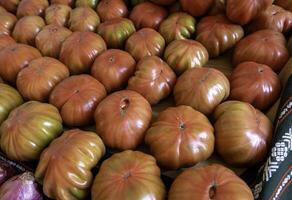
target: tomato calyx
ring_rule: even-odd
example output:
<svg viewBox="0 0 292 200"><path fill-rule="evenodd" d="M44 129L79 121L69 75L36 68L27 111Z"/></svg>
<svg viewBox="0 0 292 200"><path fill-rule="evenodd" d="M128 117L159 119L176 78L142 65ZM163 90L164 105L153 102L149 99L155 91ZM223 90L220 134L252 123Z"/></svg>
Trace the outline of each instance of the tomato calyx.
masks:
<svg viewBox="0 0 292 200"><path fill-rule="evenodd" d="M130 102L129 98L126 97L122 99L120 103L120 111L121 115L124 115L126 112L130 104Z"/></svg>
<svg viewBox="0 0 292 200"><path fill-rule="evenodd" d="M216 193L216 188L217 186L215 182L213 183L212 183L209 189L209 198L212 199L210 200L215 199Z"/></svg>

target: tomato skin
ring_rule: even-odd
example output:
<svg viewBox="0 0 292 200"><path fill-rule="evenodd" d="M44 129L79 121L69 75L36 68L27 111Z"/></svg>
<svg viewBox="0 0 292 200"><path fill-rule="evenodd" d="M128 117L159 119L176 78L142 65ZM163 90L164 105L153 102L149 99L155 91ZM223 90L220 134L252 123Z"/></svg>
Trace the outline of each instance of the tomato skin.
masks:
<svg viewBox="0 0 292 200"><path fill-rule="evenodd" d="M288 60L289 58L289 53L286 47L286 40L282 33L272 30L268 30L264 29L266 30L261 30L253 33L242 39L235 47L233 55L233 64L236 66L242 62L249 61L257 62L258 63L267 65L272 68L275 72L279 72Z"/></svg>
<svg viewBox="0 0 292 200"><path fill-rule="evenodd" d="M22 97L17 90L10 86L1 82L1 76L0 78L0 125L1 125L3 121L7 118L10 112L15 108L23 103L23 101Z"/></svg>
<svg viewBox="0 0 292 200"><path fill-rule="evenodd" d="M145 28L152 28L156 30L160 27L159 26L163 20L167 17L167 10L163 7L150 2L144 2L135 6L131 12L129 17L133 22L134 23L136 28L138 29Z"/></svg>
<svg viewBox="0 0 292 200"><path fill-rule="evenodd" d="M45 16L46 24L51 25L49 24L53 24L61 26L67 26L70 18L70 13L72 9L68 5L58 4L51 4L45 11Z"/></svg>
<svg viewBox="0 0 292 200"><path fill-rule="evenodd" d="M176 0L150 0L153 2L160 5L170 5L176 2Z"/></svg>
<svg viewBox="0 0 292 200"><path fill-rule="evenodd" d="M50 104L37 102L38 101L28 101L15 109L11 112L6 120L2 124L0 128L1 137L0 146L1 144L1 149L6 155L10 159L20 161L30 161L38 159L43 149L54 139L59 136L62 132L62 119L59 113L57 108ZM18 139L14 140L16 136Z"/></svg>
<svg viewBox="0 0 292 200"><path fill-rule="evenodd" d="M6 47L16 43L16 41L10 36L5 34L1 34L0 37L0 51Z"/></svg>
<svg viewBox="0 0 292 200"><path fill-rule="evenodd" d="M290 0L275 0L274 3L276 5L280 6L286 10L290 11L291 13L292 11L292 1Z"/></svg>
<svg viewBox="0 0 292 200"><path fill-rule="evenodd" d="M130 78L129 80L127 89L136 91L146 98L151 105L157 104L161 100L167 97L171 92L175 84L176 79L176 75L168 65L163 60L156 56L151 56L143 58L139 61L136 68L135 75Z"/></svg>
<svg viewBox="0 0 292 200"><path fill-rule="evenodd" d="M16 13L18 5L19 5L20 1L21 0L0 0L0 6L4 6L2 7L4 8L8 11L12 13Z"/></svg>
<svg viewBox="0 0 292 200"><path fill-rule="evenodd" d="M149 56L162 56L165 46L165 41L163 37L156 31L154 29L148 28L144 28L139 30L130 36L126 42L125 49L128 52L134 57L136 61L138 61L144 57Z"/></svg>
<svg viewBox="0 0 292 200"><path fill-rule="evenodd" d="M251 190L246 183L237 176L234 172L227 168L219 164L213 164L202 167L190 168L181 173L175 180L172 185L169 192L169 200L182 200L180 199L188 200L197 199L204 200L211 199L226 200L224 199L241 200L243 199L248 200L254 200L253 195Z"/></svg>
<svg viewBox="0 0 292 200"><path fill-rule="evenodd" d="M52 6L52 4L59 4L66 5L72 7L74 6L74 4L75 0L50 0Z"/></svg>
<svg viewBox="0 0 292 200"><path fill-rule="evenodd" d="M239 40L243 38L244 34L244 30L241 26L234 24L223 15L217 15L215 16L209 16L202 18L200 22L196 25L197 31L197 35L196 40L203 44L206 48L211 58L219 56L222 53L236 45Z"/></svg>
<svg viewBox="0 0 292 200"><path fill-rule="evenodd" d="M225 162L234 166L243 167L250 167L262 161L265 157L269 149L269 146L271 142L273 130L273 126L270 120L262 113L251 105L250 104L238 101L226 101L215 108L214 116L216 121L214 126L215 128L215 149Z"/></svg>
<svg viewBox="0 0 292 200"><path fill-rule="evenodd" d="M10 35L12 33L15 23L16 25L17 20L16 16L8 12L2 12L4 13L0 13L0 32L1 36L3 34Z"/></svg>
<svg viewBox="0 0 292 200"><path fill-rule="evenodd" d="M95 9L97 6L99 2L99 0L76 0L75 2L75 6L78 7L87 6L93 8L91 9Z"/></svg>
<svg viewBox="0 0 292 200"><path fill-rule="evenodd" d="M199 0L180 0L180 2L182 9L183 10L189 13L193 16L196 17L204 15L211 7L213 3L213 0L203 0L205 1Z"/></svg>
<svg viewBox="0 0 292 200"><path fill-rule="evenodd" d="M105 98L97 107L95 113L96 130L97 132L103 140L106 146L111 148L122 149L120 150L134 149L143 141L145 133L150 124L151 119L152 115L152 110L150 105L146 99L141 95L135 91L127 90L123 90L121 91L115 92Z"/></svg>
<svg viewBox="0 0 292 200"><path fill-rule="evenodd" d="M154 200L161 200L165 199L166 193L165 188L161 179L160 178L160 170L156 163L155 159L151 156L141 152L128 150L120 153L116 153L108 159L103 162L99 171L99 172L95 178L91 191L92 197L93 200L115 200L118 196L120 200L141 200L145 199L150 198ZM111 189L109 191L109 185Z"/></svg>
<svg viewBox="0 0 292 200"><path fill-rule="evenodd" d="M79 31L83 32L88 31L95 32L97 28L100 23L100 19L96 12L91 8L89 7L77 7L71 11L70 18L68 22L69 26L69 28L72 32Z"/></svg>
<svg viewBox="0 0 292 200"><path fill-rule="evenodd" d="M1 62L0 71L0 76L6 81L12 84L15 84L17 76L18 73L29 64L29 62L37 58L41 57L41 53L35 48L28 45L24 44L15 43L6 47L0 51L0 64Z"/></svg>
<svg viewBox="0 0 292 200"><path fill-rule="evenodd" d="M49 102L57 107L60 111L63 120L65 124L72 127L77 126L82 126L89 125L93 120L94 116L94 112L98 104L106 95L106 91L104 87L100 82L89 75L85 74L79 75L71 76L65 79L56 86L53 90L50 95Z"/></svg>
<svg viewBox="0 0 292 200"><path fill-rule="evenodd" d="M49 4L48 0L36 0L38 1L32 0L21 0L18 6L17 11L17 17L20 18L26 16L39 16L43 17L45 12L45 10L49 5Z"/></svg>
<svg viewBox="0 0 292 200"><path fill-rule="evenodd" d="M251 104L255 107L261 110L264 110L268 108L277 100L281 92L281 83L276 73L269 67L265 65L260 64L253 62L243 62L236 67L232 74L230 78L231 89L230 98L236 100L243 101ZM265 88L269 88L268 90Z"/></svg>
<svg viewBox="0 0 292 200"><path fill-rule="evenodd" d="M109 48L114 48L123 49L126 41L136 30L134 25L132 21L126 18L116 18L105 21L98 26L98 34L102 36L106 43Z"/></svg>
<svg viewBox="0 0 292 200"><path fill-rule="evenodd" d="M95 60L91 70L91 75L102 83L105 87L108 93L124 89L129 79L133 74L134 75L136 63L134 59L130 54L125 51L120 50L116 49L109 49L100 54Z"/></svg>
<svg viewBox="0 0 292 200"><path fill-rule="evenodd" d="M99 4L97 6L97 10L96 10L102 22L119 17L127 17L129 12L127 7L124 1L122 0L101 0Z"/></svg>

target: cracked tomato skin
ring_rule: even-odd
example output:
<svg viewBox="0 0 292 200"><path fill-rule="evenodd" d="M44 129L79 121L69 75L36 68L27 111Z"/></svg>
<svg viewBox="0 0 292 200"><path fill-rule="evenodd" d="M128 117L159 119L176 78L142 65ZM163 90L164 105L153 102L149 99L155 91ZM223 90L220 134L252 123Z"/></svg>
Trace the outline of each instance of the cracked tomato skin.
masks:
<svg viewBox="0 0 292 200"><path fill-rule="evenodd" d="M163 37L156 31L154 29L148 28L143 28L136 32L131 35L126 42L125 49L128 52L134 57L136 61L138 61L144 57L149 56L161 56L163 53L165 46L165 41Z"/></svg>
<svg viewBox="0 0 292 200"><path fill-rule="evenodd" d="M45 10L49 5L49 4L48 0L21 0L18 6L17 11L17 17L20 18L26 16L44 16Z"/></svg>
<svg viewBox="0 0 292 200"><path fill-rule="evenodd" d="M77 7L71 11L70 18L68 24L69 24L69 28L72 32L79 31L83 32L88 31L95 32L100 22L99 16L97 14L92 8L88 7Z"/></svg>
<svg viewBox="0 0 292 200"><path fill-rule="evenodd" d="M134 149L142 142L144 138L145 132L150 124L151 119L152 115L152 110L150 105L146 99L141 95L135 91L127 90L122 90L117 92L113 93L105 98L97 107L95 112L96 132L100 135L104 142L107 147L119 149L123 150L130 149Z"/></svg>
<svg viewBox="0 0 292 200"><path fill-rule="evenodd" d="M0 6L1 6L7 10L8 11L12 13L16 13L18 5L20 4L18 3L22 0L0 0Z"/></svg>
<svg viewBox="0 0 292 200"><path fill-rule="evenodd" d="M4 13L0 13L0 32L1 36L3 34L10 35L12 32L15 25L17 21L17 20L16 16L8 12L2 12Z"/></svg>
<svg viewBox="0 0 292 200"><path fill-rule="evenodd" d="M164 58L165 60L171 68L175 71L178 76L188 69L201 67L205 64L206 64L209 58L209 55L207 49L200 43L196 41L188 39L184 40L175 40L170 43L166 48L164 54Z"/></svg>
<svg viewBox="0 0 292 200"><path fill-rule="evenodd" d="M171 186L169 193L169 200L189 200L196 199L205 200L212 199L225 200L229 199L236 200L253 200L254 198L251 190L246 183L231 170L219 164L212 164L207 166L192 168L187 169L183 172L176 178Z"/></svg>
<svg viewBox="0 0 292 200"><path fill-rule="evenodd" d="M128 52L116 49L109 49L100 54L95 60L91 70L91 75L102 83L105 87L108 93L110 93L114 91L121 90L125 87L130 77L134 74L136 67L136 62L132 56Z"/></svg>
<svg viewBox="0 0 292 200"><path fill-rule="evenodd" d="M35 39L36 35L40 32L45 25L45 23L43 19L41 17L37 16L25 16L20 19L19 19L15 25L12 35L17 42L30 45L33 46L35 46Z"/></svg>
<svg viewBox="0 0 292 200"><path fill-rule="evenodd" d="M21 96L17 90L10 86L1 82L1 76L0 78L0 125L1 125L3 121L7 118L10 112L15 108L23 103L23 100Z"/></svg>
<svg viewBox="0 0 292 200"><path fill-rule="evenodd" d="M130 78L129 80L127 89L136 91L146 98L151 105L157 104L161 100L167 97L171 92L175 84L176 79L176 75L168 65L163 60L156 56L150 56L144 58L140 60L136 67L135 75Z"/></svg>
<svg viewBox="0 0 292 200"><path fill-rule="evenodd" d="M62 44L72 33L70 30L62 26L52 24L46 26L39 32L35 38L35 43L36 47L40 50L43 55L43 56L47 56L55 58L59 58L59 56L61 49Z"/></svg>
<svg viewBox="0 0 292 200"><path fill-rule="evenodd" d="M183 167L192 166L199 162L207 159L213 153L214 147L214 129L206 116L190 107L182 105L184 106L170 107L160 113L157 119L148 130L145 137L145 142L150 148L151 153L156 159L159 165L165 168L174 170Z"/></svg>
<svg viewBox="0 0 292 200"><path fill-rule="evenodd" d="M134 25L132 21L126 18L116 18L105 21L98 26L98 34L102 36L106 43L109 48L116 48L123 49L126 41L136 30Z"/></svg>
<svg viewBox="0 0 292 200"><path fill-rule="evenodd" d="M151 156L142 152L136 151L127 150L120 153L116 153L108 159L103 162L99 171L95 179L91 190L92 198L94 200L114 200L118 198L120 200L142 200L146 199L161 200L165 199L166 195L166 191L162 181L160 178L160 170L156 163L155 159Z"/></svg>
<svg viewBox="0 0 292 200"><path fill-rule="evenodd" d="M69 77L69 71L65 65L58 60L53 58L47 57L43 57L32 60L29 65L19 72L17 78L16 84L19 91L25 99L40 101L46 101L54 87L65 78Z"/></svg>
<svg viewBox="0 0 292 200"><path fill-rule="evenodd" d="M234 22L241 25L245 25L252 21L258 14L264 10L265 10L271 5L272 5L273 0L239 0L241 1L235 0L226 0L226 14L229 19Z"/></svg>
<svg viewBox="0 0 292 200"><path fill-rule="evenodd" d="M164 38L167 44L168 43L174 41L172 40L188 39L194 34L195 30L195 26L196 22L195 18L188 14L183 12L178 12L172 14L161 23L159 28L159 32Z"/></svg>
<svg viewBox="0 0 292 200"><path fill-rule="evenodd" d="M272 30L262 30L253 33L242 39L236 46L233 55L233 64L236 66L241 63L247 61L251 61L267 65L272 68L275 72L279 72L288 60L289 58L289 53L286 47L286 40L282 33Z"/></svg>
<svg viewBox="0 0 292 200"><path fill-rule="evenodd" d="M213 4L213 0L180 0L180 3L183 11L188 12L188 13L195 17L198 17L203 15L210 9Z"/></svg>
<svg viewBox="0 0 292 200"><path fill-rule="evenodd" d="M24 44L15 43L6 47L0 51L0 76L6 81L12 84L15 84L17 76L18 73L29 64L29 62L33 60L42 56L40 52L35 48L28 45Z"/></svg>
<svg viewBox="0 0 292 200"><path fill-rule="evenodd" d="M230 98L236 100L246 102L251 104L255 107L261 110L265 110L274 103L278 98L281 92L281 83L276 73L269 67L265 65L252 62L243 62L236 67L232 74L230 78L231 89Z"/></svg>
<svg viewBox="0 0 292 200"><path fill-rule="evenodd" d="M216 135L215 146L217 152L228 164L239 167L250 167L264 160L269 148L271 142L273 131L273 126L270 120L265 115L248 103L237 101L227 101L217 106L214 113L215 121L214 127Z"/></svg>
<svg viewBox="0 0 292 200"><path fill-rule="evenodd" d="M93 120L94 116L94 112L98 104L106 95L106 91L104 87L100 82L89 75L84 74L80 75L71 76L65 79L56 86L53 90L50 95L49 102L57 107L60 111L63 121L69 126L82 126L90 124Z"/></svg>
<svg viewBox="0 0 292 200"><path fill-rule="evenodd" d="M45 11L45 19L47 24L53 24L61 26L67 26L70 17L71 7L67 6L68 5L58 4L51 4Z"/></svg>
<svg viewBox="0 0 292 200"><path fill-rule="evenodd" d="M4 34L0 34L0 51L6 47L16 43L16 42L11 36Z"/></svg>
<svg viewBox="0 0 292 200"><path fill-rule="evenodd" d="M234 24L223 15L218 15L214 16L209 16L202 18L200 22L197 25L197 29L196 33L197 35L196 40L204 45L208 51L211 58L216 57L227 50L233 47L239 40L243 38L244 34L244 30L240 25Z"/></svg>
<svg viewBox="0 0 292 200"><path fill-rule="evenodd" d="M218 70L211 68L204 67L202 68L195 68L188 70L181 75L178 79L173 92L176 105L186 105L190 106L206 115L211 114L217 105L228 98L230 91L230 85L228 80L224 74Z"/></svg>
<svg viewBox="0 0 292 200"><path fill-rule="evenodd" d="M249 32L253 32L264 29L271 29L280 32L284 33L289 32L292 30L292 13L280 7L275 5L271 5L271 6L266 9L268 10L263 11L248 25L247 29Z"/></svg>
<svg viewBox="0 0 292 200"><path fill-rule="evenodd" d="M62 130L62 119L59 113L57 108L50 104L37 102L38 101L28 101L15 109L11 112L6 120L2 124L0 128L1 141L0 142L1 146L1 150L6 154L9 159L20 161L29 161L38 159L41 153L46 146L53 140L61 134ZM14 139L17 137L17 140Z"/></svg>
<svg viewBox="0 0 292 200"><path fill-rule="evenodd" d="M77 200L85 199L89 193L89 189L93 180L93 176L91 170L95 166L105 153L105 147L101 139L95 132L83 131L79 129L72 129L64 132L60 137L56 139L42 152L35 174L37 180L42 183L44 192L49 198L67 200Z"/></svg>
<svg viewBox="0 0 292 200"><path fill-rule="evenodd" d="M292 11L292 0L275 0L274 3L276 5L280 6L286 10L290 11L291 13Z"/></svg>
<svg viewBox="0 0 292 200"><path fill-rule="evenodd" d="M97 10L96 10L102 22L104 22L104 21L118 17L127 17L127 16L129 12L127 7L124 1L122 0L101 0L97 6Z"/></svg>
<svg viewBox="0 0 292 200"><path fill-rule="evenodd" d="M59 57L61 62L63 62L69 69L71 74L81 74L90 71L92 65L97 55L98 55L102 52L107 49L106 44L102 37L92 32L73 32L70 36L66 38L62 45Z"/></svg>
<svg viewBox="0 0 292 200"><path fill-rule="evenodd" d="M167 17L167 10L163 7L150 2L144 2L135 6L131 12L129 17L133 22L134 23L136 28L138 29L145 28L152 28L156 30L160 27L159 26L163 20Z"/></svg>

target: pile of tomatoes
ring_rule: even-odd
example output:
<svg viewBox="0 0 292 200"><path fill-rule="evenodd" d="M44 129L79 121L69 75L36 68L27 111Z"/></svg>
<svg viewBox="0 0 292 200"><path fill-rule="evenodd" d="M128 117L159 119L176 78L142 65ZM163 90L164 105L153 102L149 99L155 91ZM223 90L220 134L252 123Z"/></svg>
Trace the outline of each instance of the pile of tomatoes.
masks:
<svg viewBox="0 0 292 200"><path fill-rule="evenodd" d="M0 0L0 83L0 148L9 159L25 162L39 161L34 175L37 181L42 184L44 194L50 198L66 200L91 198L96 199L161 200L167 197L171 200L206 199L253 199L252 190L229 167L248 168L265 160L273 135L272 121L265 114L277 101L288 77L292 71L292 60L288 61L292 52L292 37L288 43L292 28L292 0L180 0L33 0ZM174 181L168 193L160 177L162 170L174 170L185 169ZM232 64L232 71L225 72L220 64L215 67L209 62L224 57ZM219 156L222 164L201 164L215 154ZM114 149L117 153L99 164L107 149ZM102 165L95 178L91 171L98 164ZM158 114L154 111L163 105ZM139 150L141 146L145 147L143 152ZM90 128L94 123L95 129Z"/></svg>

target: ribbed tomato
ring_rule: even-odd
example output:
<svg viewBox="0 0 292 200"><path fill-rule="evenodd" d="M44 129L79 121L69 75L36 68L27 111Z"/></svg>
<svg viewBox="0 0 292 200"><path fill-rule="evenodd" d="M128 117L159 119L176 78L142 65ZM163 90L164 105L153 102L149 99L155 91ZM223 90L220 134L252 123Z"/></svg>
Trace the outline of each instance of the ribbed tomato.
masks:
<svg viewBox="0 0 292 200"><path fill-rule="evenodd" d="M210 8L212 6L213 2L213 0L180 0L180 3L183 10L189 13L193 16L196 17L204 15Z"/></svg>
<svg viewBox="0 0 292 200"><path fill-rule="evenodd" d="M21 0L18 6L17 11L17 17L20 18L24 16L29 16L27 15L36 16L44 16L45 10L49 5L49 4L48 0Z"/></svg>
<svg viewBox="0 0 292 200"><path fill-rule="evenodd" d="M41 57L34 60L30 62L28 66L19 72L17 78L17 88L22 95L25 99L41 101L46 101L54 87L61 81L69 76L69 71L65 65L59 61L53 58L47 57Z"/></svg>
<svg viewBox="0 0 292 200"><path fill-rule="evenodd" d="M97 8L97 12L102 22L104 21L118 17L127 17L128 13L128 9L124 1L122 0L101 0L98 5Z"/></svg>
<svg viewBox="0 0 292 200"><path fill-rule="evenodd" d="M76 0L75 2L75 6L77 7L81 7L85 6L92 7L90 8L95 9L99 2L99 0Z"/></svg>
<svg viewBox="0 0 292 200"><path fill-rule="evenodd" d="M73 129L64 132L60 137L56 139L45 149L41 155L35 174L36 179L43 184L43 190L46 195L51 198L56 199L70 200L75 199L85 199L89 191L93 178L91 170L98 162L105 153L105 147L101 139L93 132L84 131L77 129Z"/></svg>
<svg viewBox="0 0 292 200"><path fill-rule="evenodd" d="M227 168L221 165L217 164L213 164L202 167L188 169L180 174L175 180L172 185L169 192L169 200L191 200L195 199L200 200L207 200L212 199L225 200L229 199L236 200L253 200L254 198L252 192L246 183L237 176L234 172Z"/></svg>
<svg viewBox="0 0 292 200"><path fill-rule="evenodd" d="M58 4L51 4L45 11L45 19L47 24L53 24L61 26L67 26L68 22L70 17L71 7L67 6L68 5Z"/></svg>
<svg viewBox="0 0 292 200"><path fill-rule="evenodd" d="M201 113L188 106L180 106L176 107L170 107L160 113L157 119L148 130L145 137L145 142L150 148L151 152L157 160L159 165L168 169L177 169L181 167L186 167L194 165L199 162L207 159L213 153L214 147L214 129L208 119Z"/></svg>
<svg viewBox="0 0 292 200"><path fill-rule="evenodd" d="M5 153L7 157L14 160L23 161L29 161L33 160L38 159L43 149L55 138L59 136L62 132L62 119L59 113L57 108L52 105L46 103L42 103L35 101L30 101L23 104L15 109L10 113L8 117L2 124L0 128L0 138L1 150Z"/></svg>
<svg viewBox="0 0 292 200"><path fill-rule="evenodd" d="M160 170L156 163L155 159L151 156L138 151L132 151L128 150L123 152L115 154L108 159L102 163L101 167L94 181L91 191L92 196L92 200L113 200L117 199L124 200L144 200L148 199L159 200L164 200L166 195L165 188L161 179L160 178Z"/></svg>
<svg viewBox="0 0 292 200"><path fill-rule="evenodd" d="M0 34L5 34L10 35L13 29L15 24L17 21L17 20L16 16L8 12L2 12L4 13L0 13Z"/></svg>
<svg viewBox="0 0 292 200"><path fill-rule="evenodd" d="M95 114L96 130L103 140L106 146L111 148L124 149L134 149L143 141L145 133L150 123L152 115L152 110L150 105L146 99L141 95L134 91L127 90L123 90L114 93L106 97L97 107Z"/></svg>
<svg viewBox="0 0 292 200"><path fill-rule="evenodd" d="M71 76L65 79L56 86L51 93L50 96L49 102L57 107L60 111L63 120L67 125L72 126L82 126L90 124L93 120L94 116L94 112L98 104L106 95L106 91L103 85L99 81L88 75L83 74L79 75Z"/></svg>

